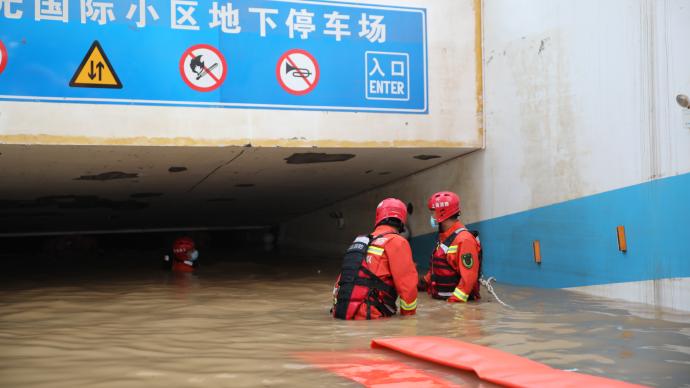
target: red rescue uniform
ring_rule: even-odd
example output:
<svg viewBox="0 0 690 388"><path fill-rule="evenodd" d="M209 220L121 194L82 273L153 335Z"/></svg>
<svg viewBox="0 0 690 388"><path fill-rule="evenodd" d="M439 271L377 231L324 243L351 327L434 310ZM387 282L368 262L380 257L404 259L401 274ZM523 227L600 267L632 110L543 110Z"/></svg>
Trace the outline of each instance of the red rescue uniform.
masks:
<svg viewBox="0 0 690 388"><path fill-rule="evenodd" d="M173 245L172 260L172 270L175 272L193 272L196 266L195 261L198 256L198 252L195 248L194 240L189 237L180 237L174 241Z"/></svg>
<svg viewBox="0 0 690 388"><path fill-rule="evenodd" d="M194 268L192 263L188 261L185 261L179 260L175 258L174 257L173 262L172 270L176 272L194 272Z"/></svg>
<svg viewBox="0 0 690 388"><path fill-rule="evenodd" d="M458 230L466 228L460 221L456 221L451 227L439 234L437 247L433 255L438 259L444 259L448 266L440 265L441 269L436 268L435 273L446 275L447 270L460 276L455 288L439 290L432 280L432 267L424 278L428 288L428 292L435 298L446 299L450 302L463 302L480 299L480 288L478 280L480 268L480 245L477 239L467 230L459 232L448 246L444 249L441 245Z"/></svg>
<svg viewBox="0 0 690 388"><path fill-rule="evenodd" d="M412 257L411 249L407 240L398 234L396 228L386 225L379 225L371 235L375 237L368 246L366 258L361 264L361 268L358 272L358 281L348 301L346 319L353 319L357 320L382 318L394 314L397 309L395 305L395 296L378 289L374 297L376 303L367 302L372 287L367 286L365 281L372 274L391 288L392 293L398 295L401 315L411 315L416 314L418 273ZM339 275L334 291L334 300L339 301L338 296L340 277ZM381 308L389 310L381 313Z"/></svg>

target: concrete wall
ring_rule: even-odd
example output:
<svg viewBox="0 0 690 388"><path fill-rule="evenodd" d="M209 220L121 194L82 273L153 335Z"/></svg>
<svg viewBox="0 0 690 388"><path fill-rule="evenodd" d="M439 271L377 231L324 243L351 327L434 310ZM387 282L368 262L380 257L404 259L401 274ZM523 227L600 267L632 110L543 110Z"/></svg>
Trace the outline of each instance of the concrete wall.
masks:
<svg viewBox="0 0 690 388"><path fill-rule="evenodd" d="M479 1L436 0L432 2L419 0L411 1L371 0L364 3L427 8L428 75L429 83L429 114L388 114L242 109L159 107L20 102L0 102L0 143L23 144L190 145L226 146L251 144L255 146L330 147L463 147L478 148L483 146L483 128L481 122L481 74L480 45L475 33ZM343 60L362 60L344 57Z"/></svg>
<svg viewBox="0 0 690 388"><path fill-rule="evenodd" d="M585 287L586 292L690 311L687 282L690 278L689 241L690 229L686 219L690 212L690 128L684 127L684 110L675 103L676 94L690 94L690 52L687 48L690 34L690 0L536 1L487 0L483 2L484 100L487 148L297 220L287 226L287 240L300 241L302 230L313 236L324 236L321 247L337 253L354 234L369 231L377 201L390 195L412 202L417 210L412 217L414 253L422 268L433 240L424 205L429 194L442 189L456 190L463 199L463 220L481 231L485 252L485 275L496 275L502 282L539 287ZM314 227L335 208L350 216L345 229ZM629 252L617 251L616 225L627 227ZM537 266L532 259L532 240L541 240L543 263Z"/></svg>

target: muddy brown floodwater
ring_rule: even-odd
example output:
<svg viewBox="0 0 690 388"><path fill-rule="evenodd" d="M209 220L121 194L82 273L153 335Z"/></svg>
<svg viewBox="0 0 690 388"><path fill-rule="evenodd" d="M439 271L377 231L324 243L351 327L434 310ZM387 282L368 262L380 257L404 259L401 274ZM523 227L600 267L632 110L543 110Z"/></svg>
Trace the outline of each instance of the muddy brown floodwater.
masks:
<svg viewBox="0 0 690 388"><path fill-rule="evenodd" d="M448 304L420 296L417 316L366 322L343 322L329 318L332 283L337 271L336 262L284 256L271 259L254 257L252 261L219 262L202 267L192 276L179 276L149 267L105 268L29 276L6 276L0 289L0 385L10 387L244 387L271 386L310 387L355 386L359 384L308 364L294 355L301 352L374 352L368 348L373 337L428 335L449 337L493 347L538 361L554 367L650 385L667 387L690 386L690 315L665 313L638 305L619 303L562 291L495 286L501 298L516 308L508 310L492 300L483 288L484 301L472 305ZM468 375L388 353L384 355L464 386L489 386Z"/></svg>

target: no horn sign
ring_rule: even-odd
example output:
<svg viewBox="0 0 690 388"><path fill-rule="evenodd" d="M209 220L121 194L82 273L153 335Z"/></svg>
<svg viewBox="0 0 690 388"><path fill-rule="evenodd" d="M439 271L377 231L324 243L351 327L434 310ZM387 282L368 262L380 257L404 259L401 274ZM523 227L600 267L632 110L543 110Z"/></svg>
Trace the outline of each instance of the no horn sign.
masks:
<svg viewBox="0 0 690 388"><path fill-rule="evenodd" d="M298 49L293 49L284 53L279 59L276 70L276 75L279 83L284 90L293 95L303 95L309 93L317 86L320 75L320 70L317 62L313 55L304 50Z"/></svg>

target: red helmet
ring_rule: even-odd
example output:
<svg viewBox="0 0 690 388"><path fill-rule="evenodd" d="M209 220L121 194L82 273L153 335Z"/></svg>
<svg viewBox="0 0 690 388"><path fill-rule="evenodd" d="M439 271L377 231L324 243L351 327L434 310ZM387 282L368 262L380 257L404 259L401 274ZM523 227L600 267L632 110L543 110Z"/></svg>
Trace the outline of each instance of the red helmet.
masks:
<svg viewBox="0 0 690 388"><path fill-rule="evenodd" d="M193 240L189 237L182 237L175 240L173 244L173 253L177 259L182 260L187 260L190 252L192 252L195 248L195 244Z"/></svg>
<svg viewBox="0 0 690 388"><path fill-rule="evenodd" d="M460 212L460 197L453 192L445 191L434 193L429 199L428 204L429 210L433 211L435 220L440 223Z"/></svg>
<svg viewBox="0 0 690 388"><path fill-rule="evenodd" d="M393 198L387 198L379 203L376 210L375 225L377 225L383 220L387 218L396 218L400 220L403 224L407 224L407 206L401 201L397 199Z"/></svg>

